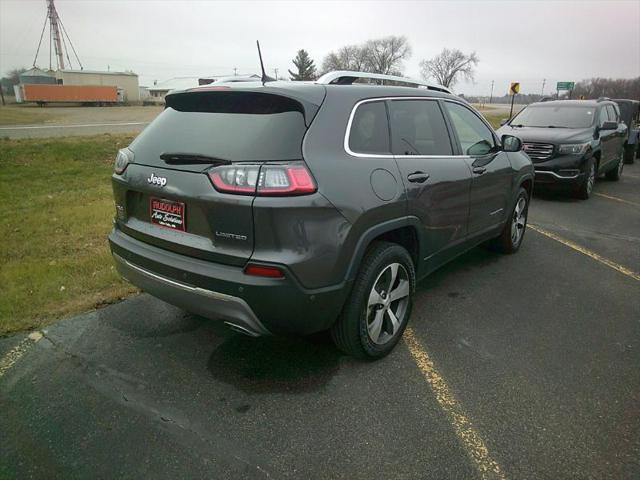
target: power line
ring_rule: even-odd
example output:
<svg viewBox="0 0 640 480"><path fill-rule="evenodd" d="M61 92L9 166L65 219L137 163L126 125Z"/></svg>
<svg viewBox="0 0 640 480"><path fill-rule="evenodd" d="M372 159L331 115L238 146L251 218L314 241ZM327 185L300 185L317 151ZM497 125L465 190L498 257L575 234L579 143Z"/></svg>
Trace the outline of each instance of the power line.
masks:
<svg viewBox="0 0 640 480"><path fill-rule="evenodd" d="M58 19L62 28L64 34L67 38L74 54L79 65L81 70L83 70L83 66L76 51L71 39L68 33L67 32L65 27L61 19L58 16Z"/></svg>
<svg viewBox="0 0 640 480"><path fill-rule="evenodd" d="M48 17L49 16L45 16L45 18L40 38L35 56L33 63L33 67L37 66L36 65L37 59L41 45L44 34L46 28Z"/></svg>

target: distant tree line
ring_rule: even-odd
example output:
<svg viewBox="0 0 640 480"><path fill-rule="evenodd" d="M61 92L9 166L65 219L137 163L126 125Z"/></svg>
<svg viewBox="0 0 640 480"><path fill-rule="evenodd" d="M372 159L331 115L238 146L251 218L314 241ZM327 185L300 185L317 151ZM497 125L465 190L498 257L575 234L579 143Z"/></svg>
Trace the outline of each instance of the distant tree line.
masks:
<svg viewBox="0 0 640 480"><path fill-rule="evenodd" d="M640 77L629 79L593 78L577 82L574 89L571 93L571 99L597 99L601 97L618 98L640 100ZM552 98L569 99L569 92L565 91L561 91L559 97L555 91L549 91L545 96L538 94L518 94L515 100L517 104L527 104L540 101L543 98ZM486 96L464 96L468 101L474 103L488 103L490 97ZM508 95L494 96L491 103L510 103L512 97Z"/></svg>
<svg viewBox="0 0 640 480"><path fill-rule="evenodd" d="M587 99L596 99L600 97L621 98L640 100L640 76L635 78L629 79L593 78L577 82L571 98L578 98L582 95Z"/></svg>

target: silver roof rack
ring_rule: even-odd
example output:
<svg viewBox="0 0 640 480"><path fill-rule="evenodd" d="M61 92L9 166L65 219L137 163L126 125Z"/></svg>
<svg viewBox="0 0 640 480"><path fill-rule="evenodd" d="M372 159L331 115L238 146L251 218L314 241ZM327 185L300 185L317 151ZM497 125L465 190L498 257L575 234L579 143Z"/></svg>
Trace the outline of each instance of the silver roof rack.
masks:
<svg viewBox="0 0 640 480"><path fill-rule="evenodd" d="M330 84L345 85L350 85L355 81L359 79L369 79L396 82L419 88L425 88L451 94L451 90L441 85L411 78L398 76L364 72L348 71L333 71L325 74L316 80L316 83L326 85Z"/></svg>

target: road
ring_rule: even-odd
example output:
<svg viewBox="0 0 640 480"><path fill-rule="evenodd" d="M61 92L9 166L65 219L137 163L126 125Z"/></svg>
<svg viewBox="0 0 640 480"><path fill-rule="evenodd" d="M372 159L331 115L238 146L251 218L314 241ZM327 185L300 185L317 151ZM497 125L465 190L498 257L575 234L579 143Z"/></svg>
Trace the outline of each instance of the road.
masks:
<svg viewBox="0 0 640 480"><path fill-rule="evenodd" d="M145 294L52 326L42 333L0 339L0 477L37 478L336 478L531 479L586 478L640 478L640 163L626 167L621 182L598 181L592 200L580 201L556 195L535 195L530 212L530 224L520 253L505 257L477 247L419 284L413 315L404 340L389 357L367 364L340 355L322 334L309 339L249 338L232 332L216 323L184 313Z"/></svg>
<svg viewBox="0 0 640 480"><path fill-rule="evenodd" d="M137 133L143 130L150 122L115 122L111 123L62 124L50 125L24 125L0 126L0 138L7 137L12 139L29 138L39 138L92 135L105 134L114 134Z"/></svg>
<svg viewBox="0 0 640 480"><path fill-rule="evenodd" d="M95 107L51 106L40 108L33 105L10 105L5 107L0 107L0 138L40 138L66 136L94 135L99 134L138 133L155 118L163 110L163 106L129 106Z"/></svg>

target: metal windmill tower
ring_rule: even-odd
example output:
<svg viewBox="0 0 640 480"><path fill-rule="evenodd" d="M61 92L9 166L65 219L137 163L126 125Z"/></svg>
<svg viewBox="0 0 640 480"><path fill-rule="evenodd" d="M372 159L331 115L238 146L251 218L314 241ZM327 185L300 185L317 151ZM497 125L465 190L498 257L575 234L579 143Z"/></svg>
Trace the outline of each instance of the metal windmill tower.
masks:
<svg viewBox="0 0 640 480"><path fill-rule="evenodd" d="M69 47L70 47L81 70L83 67L72 42L58 14L53 0L46 0L47 4L47 13L33 64L35 68L38 56L42 43L47 24L49 25L49 70L53 69L52 53L55 53L56 65L57 69L74 68L69 53Z"/></svg>

